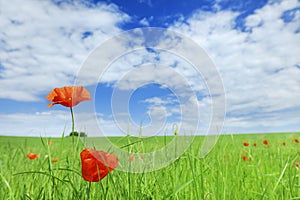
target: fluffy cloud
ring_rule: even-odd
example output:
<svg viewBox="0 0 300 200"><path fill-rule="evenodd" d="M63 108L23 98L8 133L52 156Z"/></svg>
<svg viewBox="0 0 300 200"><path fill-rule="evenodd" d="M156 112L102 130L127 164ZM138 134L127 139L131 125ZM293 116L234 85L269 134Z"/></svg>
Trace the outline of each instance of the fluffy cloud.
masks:
<svg viewBox="0 0 300 200"><path fill-rule="evenodd" d="M290 1L282 1L274 3L270 3L259 9L245 19L244 31L237 28L235 23L237 16L241 13L229 11L220 11L216 13L198 11L184 22L178 22L170 29L178 31L190 37L206 50L214 61L222 77L226 93L228 119L226 124L228 132L231 132L230 127L235 128L237 125L239 128L248 127L249 132L254 131L259 118L263 124L273 125L278 124L274 129L280 129L293 130L299 127L295 127L293 122L296 116L292 110L296 109L299 113L300 101L300 93L295 91L300 91L299 67L300 61L299 57L300 53L299 15L295 14L289 22L285 22L283 17L284 13L300 6L300 2L295 0ZM272 117L276 112L277 116L281 114L286 118ZM238 132L236 128L233 132ZM272 123L263 123L268 121Z"/></svg>
<svg viewBox="0 0 300 200"><path fill-rule="evenodd" d="M98 4L92 7L88 7L77 1L69 3L54 4L51 0L43 1L28 0L26 3L18 0L0 1L0 41L1 45L0 66L1 73L0 78L0 98L5 98L23 101L36 101L41 93L50 89L54 86L73 84L76 73L91 50L97 45L120 31L118 24L130 19L127 15L120 12L116 6L112 4Z"/></svg>

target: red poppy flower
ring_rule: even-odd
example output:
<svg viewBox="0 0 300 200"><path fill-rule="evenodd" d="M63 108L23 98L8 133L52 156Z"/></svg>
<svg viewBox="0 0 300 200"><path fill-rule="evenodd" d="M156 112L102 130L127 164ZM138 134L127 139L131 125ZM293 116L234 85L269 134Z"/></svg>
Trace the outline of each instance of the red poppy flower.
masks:
<svg viewBox="0 0 300 200"><path fill-rule="evenodd" d="M258 145L255 143L252 145L256 147Z"/></svg>
<svg viewBox="0 0 300 200"><path fill-rule="evenodd" d="M58 160L58 158L52 158L52 162L57 162Z"/></svg>
<svg viewBox="0 0 300 200"><path fill-rule="evenodd" d="M50 107L56 104L60 104L67 107L73 107L83 101L90 100L90 94L88 90L87 90L82 86L66 86L62 88L56 88L51 91L47 96L47 100L51 101L53 103L48 104L48 107Z"/></svg>
<svg viewBox="0 0 300 200"><path fill-rule="evenodd" d="M295 143L299 143L299 141L296 137L294 140Z"/></svg>
<svg viewBox="0 0 300 200"><path fill-rule="evenodd" d="M286 144L286 142L283 142L282 145L285 146Z"/></svg>
<svg viewBox="0 0 300 200"><path fill-rule="evenodd" d="M82 175L85 180L91 182L97 182L104 178L106 175L118 166L118 159L115 155L107 153L107 152L95 150L87 148L80 153L82 168Z"/></svg>
<svg viewBox="0 0 300 200"><path fill-rule="evenodd" d="M264 140L263 143L265 145L269 145L268 140Z"/></svg>
<svg viewBox="0 0 300 200"><path fill-rule="evenodd" d="M243 142L244 147L245 146L249 146L249 143L247 142Z"/></svg>
<svg viewBox="0 0 300 200"><path fill-rule="evenodd" d="M48 145L51 146L52 144L52 142L50 141L48 141Z"/></svg>
<svg viewBox="0 0 300 200"><path fill-rule="evenodd" d="M39 157L38 154L32 153L28 153L27 156L30 160L33 160Z"/></svg>

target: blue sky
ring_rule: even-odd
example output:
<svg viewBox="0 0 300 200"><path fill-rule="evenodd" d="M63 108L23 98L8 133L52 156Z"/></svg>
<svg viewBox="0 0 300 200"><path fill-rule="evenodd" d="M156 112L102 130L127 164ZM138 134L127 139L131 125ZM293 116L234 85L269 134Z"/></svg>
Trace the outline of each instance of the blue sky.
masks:
<svg viewBox="0 0 300 200"><path fill-rule="evenodd" d="M1 107L0 116L1 135L60 136L63 131L70 132L70 114L67 108L57 105L49 109L45 97L53 88L73 84L84 64L94 50L110 39L131 29L145 27L160 27L181 34L197 43L207 54L214 64L222 80L226 99L226 116L222 133L245 133L295 131L300 131L300 1L296 0L243 1L215 0L168 1L152 0L126 1L122 0L100 1L66 0L47 0L43 1L27 0L26 4L20 0L0 1L0 103ZM125 129L128 124L137 125L142 121L146 132L156 134L172 133L173 124L179 124L182 131L190 131L195 124L181 121L184 117L181 112L191 105L197 105L201 116L200 133L208 127L212 112L212 107L210 90L201 76L192 70L192 66L181 58L170 53L145 48L133 51L114 60L100 82L85 85L88 89L97 88L92 95L94 101L81 103L77 109L77 129L90 133L97 132L94 124L90 124L90 115L84 112L85 106L94 103L98 126L108 135L125 135L116 124L116 120L123 120L119 125ZM154 72L146 75L149 79L149 84L139 86L136 82L141 76L131 76L130 83L117 85L118 81L133 67L142 66L146 63L169 66L187 79L196 96L185 94L180 85L180 79L168 80L176 90L155 82L157 76ZM127 116L119 118L118 115L123 113L113 113L111 99L114 91L124 91L133 90L132 97L124 102L129 106ZM160 126L159 129L150 129L152 125ZM131 129L133 135L138 135L137 130ZM123 99L118 99L118 104L123 105ZM113 47L107 51L118 50Z"/></svg>

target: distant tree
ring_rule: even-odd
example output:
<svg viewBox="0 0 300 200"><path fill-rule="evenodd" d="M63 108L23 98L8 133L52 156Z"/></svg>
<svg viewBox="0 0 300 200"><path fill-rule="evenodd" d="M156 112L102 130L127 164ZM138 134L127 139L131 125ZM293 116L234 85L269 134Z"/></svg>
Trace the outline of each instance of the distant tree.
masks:
<svg viewBox="0 0 300 200"><path fill-rule="evenodd" d="M72 132L68 135L70 136L74 136L87 137L87 134L84 132L79 132L75 131L73 132Z"/></svg>
<svg viewBox="0 0 300 200"><path fill-rule="evenodd" d="M70 132L69 136L78 136L78 132L76 131L72 132Z"/></svg>

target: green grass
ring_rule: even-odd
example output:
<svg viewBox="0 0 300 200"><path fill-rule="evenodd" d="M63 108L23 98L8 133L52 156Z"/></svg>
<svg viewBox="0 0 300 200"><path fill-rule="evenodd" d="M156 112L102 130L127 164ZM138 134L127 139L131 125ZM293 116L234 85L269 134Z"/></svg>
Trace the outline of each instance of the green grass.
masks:
<svg viewBox="0 0 300 200"><path fill-rule="evenodd" d="M177 160L163 169L147 173L132 173L115 170L99 182L93 183L86 182L81 176L81 166L79 154L85 147L76 139L74 148L72 144L72 138L46 138L12 137L0 137L0 199L139 199L230 199L300 199L300 170L296 169L295 162L300 162L300 143L293 142L295 138L300 139L299 133L279 133L276 134L222 135L213 149L205 158L198 158L198 152L204 137L196 137L190 148ZM150 152L161 148L172 140L172 137L155 137L143 139L124 137L110 137L110 141L115 145L132 152ZM28 152L39 153L39 159L29 160L26 156ZM268 147L261 142L266 138L270 142ZM57 163L50 162L53 157L59 158ZM244 147L242 142L249 142L250 146ZM245 156L251 160L244 161L241 156ZM51 146L47 145L48 140L52 142ZM252 143L258 143L255 148ZM281 144L286 141L286 145Z"/></svg>

